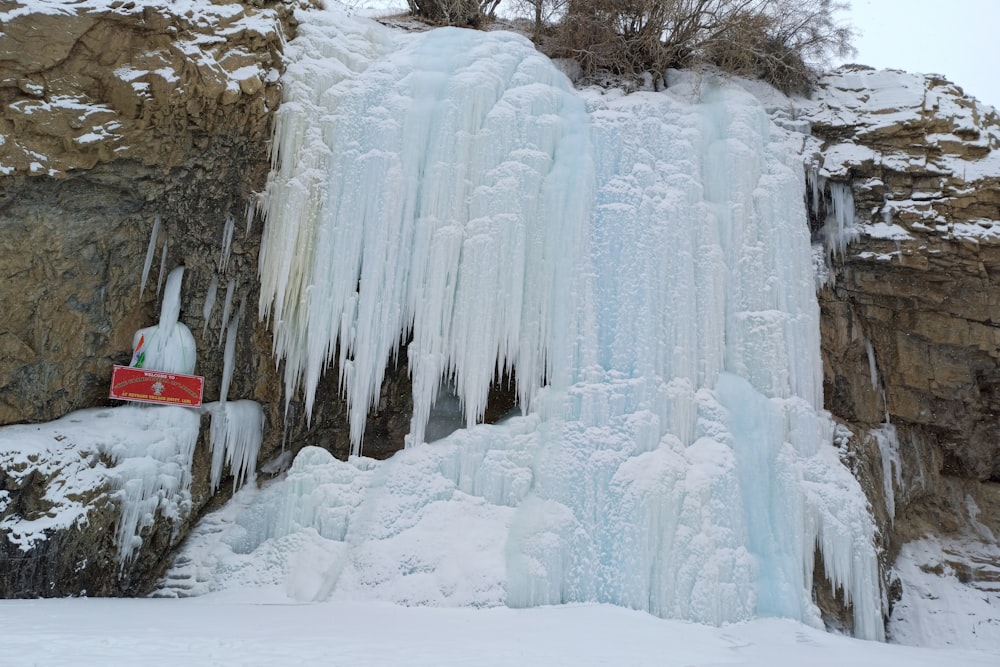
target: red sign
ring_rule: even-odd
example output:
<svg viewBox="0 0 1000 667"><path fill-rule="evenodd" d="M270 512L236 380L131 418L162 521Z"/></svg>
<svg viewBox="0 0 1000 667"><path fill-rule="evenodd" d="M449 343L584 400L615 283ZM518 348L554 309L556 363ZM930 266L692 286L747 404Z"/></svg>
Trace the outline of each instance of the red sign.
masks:
<svg viewBox="0 0 1000 667"><path fill-rule="evenodd" d="M201 407L204 383L204 377L114 365L109 397L120 400L173 405L188 407Z"/></svg>

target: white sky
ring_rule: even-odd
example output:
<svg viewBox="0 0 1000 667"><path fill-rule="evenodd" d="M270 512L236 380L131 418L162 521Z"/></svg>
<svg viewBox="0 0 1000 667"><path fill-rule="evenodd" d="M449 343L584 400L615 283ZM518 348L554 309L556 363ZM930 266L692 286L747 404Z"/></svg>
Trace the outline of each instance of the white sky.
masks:
<svg viewBox="0 0 1000 667"><path fill-rule="evenodd" d="M851 61L879 68L896 68L914 72L941 74L981 101L1000 108L1000 77L996 69L1000 59L1000 0L849 0L851 7L848 18L859 33L854 42L858 52Z"/></svg>

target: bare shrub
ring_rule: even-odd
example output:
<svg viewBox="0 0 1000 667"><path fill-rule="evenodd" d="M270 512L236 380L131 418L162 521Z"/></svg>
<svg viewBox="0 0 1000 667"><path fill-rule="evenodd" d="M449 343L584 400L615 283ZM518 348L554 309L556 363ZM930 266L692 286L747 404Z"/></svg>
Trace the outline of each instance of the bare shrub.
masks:
<svg viewBox="0 0 1000 667"><path fill-rule="evenodd" d="M505 6L512 6L514 11L522 14L527 13L533 25L532 34L532 39L537 43L543 33L554 26L564 13L569 0L509 0Z"/></svg>
<svg viewBox="0 0 1000 667"><path fill-rule="evenodd" d="M843 6L838 0L568 0L564 17L556 30L555 56L576 58L588 74L604 69L618 74L649 72L659 75L668 67L684 68L698 62L710 62L730 72L764 79L786 91L803 91L809 88L816 68L826 63L831 55L851 54L851 29L836 23L835 12Z"/></svg>
<svg viewBox="0 0 1000 667"><path fill-rule="evenodd" d="M432 23L468 27L480 27L484 21L493 19L497 8L501 0L407 0L411 14Z"/></svg>

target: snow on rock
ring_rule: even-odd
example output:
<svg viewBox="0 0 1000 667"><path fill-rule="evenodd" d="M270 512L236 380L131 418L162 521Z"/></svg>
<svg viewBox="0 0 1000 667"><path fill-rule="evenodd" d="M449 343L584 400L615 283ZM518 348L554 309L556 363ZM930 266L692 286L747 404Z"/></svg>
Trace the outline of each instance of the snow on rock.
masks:
<svg viewBox="0 0 1000 667"><path fill-rule="evenodd" d="M902 585L902 598L894 604L888 630L893 641L914 646L975 649L995 652L1000 645L1000 623L997 612L1000 601L1000 549L994 536L951 538L926 537L904 544L893 568Z"/></svg>
<svg viewBox="0 0 1000 667"><path fill-rule="evenodd" d="M823 76L812 100L802 106L802 118L810 124L817 138L807 150L812 169L823 183L850 185L855 199L865 204L858 207L859 233L869 238L894 241L919 239L923 231L946 240L995 243L996 233L990 217L1000 200L996 195L1000 161L1000 120L995 109L963 94L961 89L940 77L892 70L877 70L851 65ZM899 261L903 253L869 252L862 258ZM860 173L872 176L851 185Z"/></svg>
<svg viewBox="0 0 1000 667"><path fill-rule="evenodd" d="M832 423L822 411L818 323L801 166L796 139L772 124L753 95L710 80L689 99L675 93L581 94L526 40L514 35L445 29L399 36L333 9L301 15L299 35L286 50L290 59L275 136L275 168L266 193L260 308L274 326L276 351L286 364L286 392L302 390L311 406L317 379L334 361L351 408L352 437L360 449L365 414L378 394L386 361L405 350L413 380L415 409L409 444L421 444L430 407L443 381L453 382L470 426L380 463L357 457L342 463L319 449L302 450L284 479L243 497L231 523L191 537L164 587L177 576L198 592L254 584L276 587L294 599L375 598L407 604L524 606L595 600L718 625L767 614L820 623L810 595L815 548L826 576L851 604L858 636L882 637L882 602L871 520L862 491L832 448ZM494 372L515 368L524 416L476 427Z"/></svg>
<svg viewBox="0 0 1000 667"><path fill-rule="evenodd" d="M5 470L7 495L41 494L35 502L22 502L0 509L0 534L27 554L54 531L83 527L90 519L90 513L101 509L100 499L104 494L121 508L115 531L120 564L124 565L142 544L142 533L158 519L176 523L190 511L191 462L201 420L197 411L171 406L125 406L117 408L78 411L47 424L7 426L0 428L0 469ZM37 490L26 489L25 485L37 485Z"/></svg>
<svg viewBox="0 0 1000 667"><path fill-rule="evenodd" d="M205 110L236 106L237 102L276 96L269 47L283 40L281 20L293 3L265 7L257 3L239 3L222 0L135 1L89 0L18 0L0 5L0 48L8 68L8 100L0 114L4 126L15 130L0 137L0 174L25 173L54 175L122 157L173 163L183 162L186 143L171 134L191 124L203 130L220 119L211 117ZM133 42L149 46L132 54ZM81 69L91 72L87 77L76 76Z"/></svg>

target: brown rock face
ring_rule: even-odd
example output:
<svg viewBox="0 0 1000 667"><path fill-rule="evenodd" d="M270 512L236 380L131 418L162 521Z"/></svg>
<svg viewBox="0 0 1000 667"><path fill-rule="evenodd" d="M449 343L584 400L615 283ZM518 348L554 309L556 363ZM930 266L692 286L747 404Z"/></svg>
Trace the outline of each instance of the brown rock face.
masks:
<svg viewBox="0 0 1000 667"><path fill-rule="evenodd" d="M1000 189L1000 119L992 108L981 106L951 83L937 78L848 67L824 79L817 110L812 113L813 134L823 143L815 158L817 193L839 182L852 193L858 225L846 233L857 238L832 257L830 281L820 290L826 406L854 431L859 474L880 520L889 563L903 543L927 533L945 535L964 531L974 519L986 524L998 535L1000 521L985 509L995 506L1000 480ZM898 479L871 432L887 420L897 428L901 473ZM834 224L832 187L818 204L814 228ZM883 475L889 475L891 495L884 492Z"/></svg>
<svg viewBox="0 0 1000 667"><path fill-rule="evenodd" d="M159 280L176 265L185 264L182 319L194 332L200 352L196 372L206 376L206 401L218 398L222 364L219 342L223 296L230 280L234 285L233 313L243 301L247 306L237 345L237 367L230 396L263 402L273 425L283 404L273 362L255 350L270 350L268 332L255 319L257 234L244 232L246 215L267 175L271 112L279 102L280 46L292 29L291 7L281 3L206 3L180 15L168 3L122 2L106 10L6 16L0 11L0 211L0 424L48 421L80 408L106 405L112 363L129 363L132 332L157 321ZM143 547L127 569L117 573L113 526L119 509L108 493L97 490L82 529L51 533L45 541L26 554L0 530L0 596L135 593L147 588L165 554L186 534L186 526L160 520L143 534ZM42 474L21 477L9 470L0 473L0 519L39 514L47 485L66 470ZM208 502L206 442L196 450L192 517ZM155 217L162 220L146 290L140 293L140 278ZM222 287L207 323L202 314L213 275ZM230 256L222 261L223 236L228 218L236 221ZM280 446L280 430L271 428L269 449Z"/></svg>

